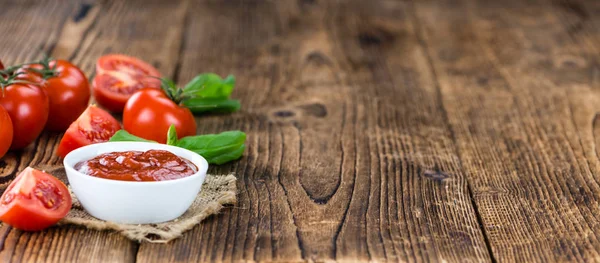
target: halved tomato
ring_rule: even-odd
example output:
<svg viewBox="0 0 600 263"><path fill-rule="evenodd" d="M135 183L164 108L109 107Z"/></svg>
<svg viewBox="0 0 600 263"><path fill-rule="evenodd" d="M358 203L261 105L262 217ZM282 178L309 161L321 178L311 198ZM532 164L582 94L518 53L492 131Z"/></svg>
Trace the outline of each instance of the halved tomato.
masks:
<svg viewBox="0 0 600 263"><path fill-rule="evenodd" d="M94 105L90 105L79 117L76 121L72 123L65 133L58 147L57 152L58 155L64 158L68 153L77 148L91 144L108 141L121 127L118 121L109 113L99 108Z"/></svg>
<svg viewBox="0 0 600 263"><path fill-rule="evenodd" d="M72 206L72 200L69 192L66 186L61 181L49 174L29 167L23 170L8 187L0 198L0 220L18 229L29 231L36 231L44 229L56 223L66 215Z"/></svg>
<svg viewBox="0 0 600 263"><path fill-rule="evenodd" d="M113 112L122 112L125 104L131 95L140 89L145 88L160 88L160 80L157 79L160 75L159 71L151 65L139 59L133 57L117 54L109 54L99 58L96 64L96 75L92 83L94 96L100 105Z"/></svg>

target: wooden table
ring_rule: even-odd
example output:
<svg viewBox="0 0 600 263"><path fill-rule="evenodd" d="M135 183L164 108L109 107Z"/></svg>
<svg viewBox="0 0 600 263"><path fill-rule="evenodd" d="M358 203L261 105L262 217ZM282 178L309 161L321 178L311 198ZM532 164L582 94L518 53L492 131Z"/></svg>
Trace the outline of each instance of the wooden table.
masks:
<svg viewBox="0 0 600 263"><path fill-rule="evenodd" d="M0 261L100 262L271 261L426 261L453 262L596 261L600 259L600 148L600 36L600 1L571 0L491 1L462 0L420 1L384 0L372 1L286 0L206 1L116 1L80 2L50 1L9 1L0 8L0 59L9 64L40 58L39 50L77 63L92 79L95 60L104 53L119 52L141 57L181 84L203 71L238 77L234 97L241 100L243 109L235 114L198 116L199 134L239 129L248 133L247 152L240 161L210 169L216 173L237 172L240 202L204 222L170 244L134 243L112 232L100 232L77 227L55 227L39 233L26 233L4 225L0 228ZM62 134L45 133L30 148L7 155L0 164L4 187L16 173L29 165L61 165L61 160L53 153Z"/></svg>

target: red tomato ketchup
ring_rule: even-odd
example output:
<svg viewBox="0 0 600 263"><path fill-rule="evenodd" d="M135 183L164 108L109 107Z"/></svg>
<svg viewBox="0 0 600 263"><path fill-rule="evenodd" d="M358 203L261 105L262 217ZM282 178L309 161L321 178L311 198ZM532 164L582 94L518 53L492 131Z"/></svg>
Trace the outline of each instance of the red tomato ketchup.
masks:
<svg viewBox="0 0 600 263"><path fill-rule="evenodd" d="M191 161L178 156L168 151L160 150L149 150L144 152L140 151L135 151L113 152L102 154L89 160L80 162L75 165L75 169L82 173L96 177L115 180L128 181L162 181L178 179L193 175L199 170Z"/></svg>

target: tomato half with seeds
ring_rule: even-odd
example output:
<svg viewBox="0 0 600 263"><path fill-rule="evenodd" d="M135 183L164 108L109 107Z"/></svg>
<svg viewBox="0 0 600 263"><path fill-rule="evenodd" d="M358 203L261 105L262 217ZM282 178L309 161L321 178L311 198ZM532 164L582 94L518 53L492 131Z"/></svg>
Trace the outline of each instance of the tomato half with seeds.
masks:
<svg viewBox="0 0 600 263"><path fill-rule="evenodd" d="M66 215L72 206L72 200L69 192L64 183L47 173L28 167L17 176L15 180L11 183L0 198L0 220L18 229L29 231L37 231L42 230L56 223Z"/></svg>
<svg viewBox="0 0 600 263"><path fill-rule="evenodd" d="M8 113L1 105L0 108L0 159L4 156L10 147L13 139L13 127L12 122Z"/></svg>
<svg viewBox="0 0 600 263"><path fill-rule="evenodd" d="M109 140L121 127L118 121L109 113L101 109L94 105L90 105L81 115L76 121L72 123L65 133L59 144L57 151L58 155L64 158L68 153L80 147L96 143L105 142Z"/></svg>
<svg viewBox="0 0 600 263"><path fill-rule="evenodd" d="M139 59L125 55L115 54L109 54L99 58L96 64L96 75L92 84L94 97L99 104L110 111L115 113L122 112L127 100L137 91L143 88L160 88L160 80L157 79L160 75L159 71L151 65Z"/></svg>

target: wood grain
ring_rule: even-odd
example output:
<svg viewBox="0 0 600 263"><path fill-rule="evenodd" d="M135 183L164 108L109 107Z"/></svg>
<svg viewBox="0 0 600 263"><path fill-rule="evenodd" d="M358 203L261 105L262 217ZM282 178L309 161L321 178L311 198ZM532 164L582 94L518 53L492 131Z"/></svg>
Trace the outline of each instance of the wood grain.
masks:
<svg viewBox="0 0 600 263"><path fill-rule="evenodd" d="M85 1L7 1L0 10L0 36L0 56L7 65L39 58L38 49L76 63L92 78L96 59L106 53L123 53L143 58L158 68L163 75L183 84L202 71L236 75L237 85L233 97L242 101L242 110L231 115L211 114L197 117L198 133L212 133L239 128L248 134L247 151L241 161L210 168L213 173L235 172L238 177L238 204L212 217L169 244L134 243L114 233L61 225L35 234L0 226L0 262L228 262L251 261L279 262L332 261L363 262L596 262L600 257L600 177L600 113L600 22L598 1L574 0L490 1L480 0L370 1L348 0L261 0ZM34 144L20 152L11 152L0 161L0 190L25 166L59 167L62 161L53 154L62 134L44 133Z"/></svg>
<svg viewBox="0 0 600 263"><path fill-rule="evenodd" d="M183 20L182 12L185 8L185 1L166 6L161 1L131 2L81 2L49 1L37 6L34 2L19 2L9 6L13 9L6 12L12 16L1 16L0 23L10 25L11 20L18 21L18 15L31 16L30 24L14 22L16 28L2 27L5 35L16 32L20 34L12 38L2 38L1 46L5 48L0 55L7 64L18 63L39 58L39 49L59 58L69 59L82 68L91 79L96 59L102 54L117 51L143 57L152 63L168 76L174 71L180 43ZM115 233L98 232L75 227L57 228L39 233L25 233L3 225L3 249L0 253L1 261L54 262L91 262L134 261L138 245ZM12 154L4 158L6 164L2 171L9 179L17 172L28 166L44 167L61 165L62 161L54 153L62 135L45 133L33 144L21 152ZM156 17L165 17L175 15L170 23L164 23ZM135 12L136 16L123 16Z"/></svg>
<svg viewBox="0 0 600 263"><path fill-rule="evenodd" d="M137 259L142 262L227 261L321 261L326 260L357 261L460 260L485 261L489 258L468 193L467 187L438 98L435 83L431 81L431 71L419 46L409 20L393 18L406 6L399 4L364 11L358 2L330 5L326 2L292 1L195 2L186 32L179 82L186 81L201 71L213 71L223 75L234 73L239 80L235 96L241 99L244 106L241 112L228 116L199 117L200 132L212 132L229 129L242 129L248 133L248 153L239 163L220 167L219 171L239 173L239 206L211 219L168 245L141 244ZM391 34L390 38L404 37L396 43L371 44L384 37L378 34ZM408 22L406 28L387 27ZM361 20L369 23L364 29L359 26ZM412 63L417 65L413 71L407 71ZM407 103L416 99L421 101L417 104ZM415 55L399 57L415 51ZM429 142L421 136L431 136Z"/></svg>
<svg viewBox="0 0 600 263"><path fill-rule="evenodd" d="M600 247L598 240L598 195L598 163L591 125L598 109L597 96L593 89L589 74L597 67L597 54L588 53L563 25L558 14L567 6L571 12L584 9L574 3L563 1L556 6L542 1L515 2L505 7L491 2L463 1L458 4L454 1L416 2L416 13L422 24L422 33L439 80L444 105L447 110L461 158L473 190L475 202L495 260L506 262L597 261Z"/></svg>
<svg viewBox="0 0 600 263"><path fill-rule="evenodd" d="M53 227L42 232L34 233L29 233L13 229L9 226L3 225L0 229L0 233L3 237L2 244L2 250L0 253L0 261L5 262L55 262L59 263L66 262L134 262L138 246L116 233L100 232L92 230L88 230L78 227Z"/></svg>
<svg viewBox="0 0 600 263"><path fill-rule="evenodd" d="M0 18L2 22L2 27L0 27L0 34L7 36L0 39L1 43L0 56L5 65L10 65L40 58L41 52L47 52L49 46L56 41L58 33L65 22L64 17L68 17L72 9L71 5L64 1L46 2L41 4L37 4L32 1L19 1L21 2L8 3L2 8ZM6 187L20 166L20 164L28 165L35 151L35 142L30 147L18 152L12 152L0 160L0 187ZM27 23L21 22L24 17L28 17ZM45 11L50 11L58 16L52 16Z"/></svg>

